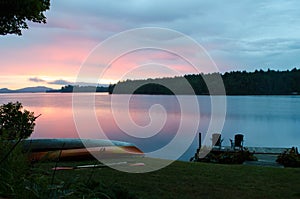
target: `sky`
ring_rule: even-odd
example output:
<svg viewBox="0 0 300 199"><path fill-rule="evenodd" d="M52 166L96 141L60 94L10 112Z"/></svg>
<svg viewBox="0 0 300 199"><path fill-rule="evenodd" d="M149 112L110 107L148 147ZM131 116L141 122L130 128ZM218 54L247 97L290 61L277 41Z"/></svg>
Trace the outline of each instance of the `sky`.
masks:
<svg viewBox="0 0 300 199"><path fill-rule="evenodd" d="M10 35L0 36L0 88L7 88L14 89L31 86L44 86L56 88L76 82L80 69L96 46L115 35L128 30L137 28L154 27L171 29L186 35L203 47L214 62L220 72L241 70L252 71L259 69L287 70L300 66L300 14L299 10L300 0L262 0L258 1L248 0L215 0L211 1L203 0L191 0L187 1L171 0L125 0L121 1L95 0L86 1L82 0L52 0L50 9L45 14L47 18L47 24L29 23L29 29L23 31L23 36ZM95 74L99 75L103 67L100 62L102 58L109 57L113 51L108 51L99 55L91 78L84 79L80 84L107 84L126 79L152 78L195 73L194 68L179 57L169 52L147 49L142 49L118 57L100 78L94 78ZM205 61L200 60L201 72L214 72L207 66ZM176 40L176 47L188 53L190 49ZM168 41L168 34L160 37L162 43ZM129 45L126 39L120 45Z"/></svg>

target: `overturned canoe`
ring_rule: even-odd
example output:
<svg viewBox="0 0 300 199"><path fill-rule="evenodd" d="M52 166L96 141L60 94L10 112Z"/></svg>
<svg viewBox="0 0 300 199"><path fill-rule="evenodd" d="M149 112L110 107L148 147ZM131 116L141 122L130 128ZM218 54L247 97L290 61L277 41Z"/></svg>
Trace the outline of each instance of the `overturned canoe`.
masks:
<svg viewBox="0 0 300 199"><path fill-rule="evenodd" d="M52 160L58 159L63 160L79 160L97 158L116 158L132 156L144 156L143 152L137 147L131 143L111 140L93 139L83 139L65 138L60 139L28 139L21 142L25 150L29 152L31 161L35 161L43 159Z"/></svg>

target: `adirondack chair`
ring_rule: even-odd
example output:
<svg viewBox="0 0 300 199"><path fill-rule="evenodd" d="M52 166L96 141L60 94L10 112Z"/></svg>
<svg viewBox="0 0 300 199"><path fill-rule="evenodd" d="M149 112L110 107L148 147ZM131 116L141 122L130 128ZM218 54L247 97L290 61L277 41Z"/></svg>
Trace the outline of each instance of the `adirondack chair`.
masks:
<svg viewBox="0 0 300 199"><path fill-rule="evenodd" d="M242 150L243 150L244 135L242 134L236 134L234 137L234 142L231 138L230 140L231 144L231 148L235 150L237 149Z"/></svg>
<svg viewBox="0 0 300 199"><path fill-rule="evenodd" d="M212 134L212 145L213 147L217 147L217 148L221 149L222 144L223 140L222 138L221 140L221 134L217 133L213 133L215 134Z"/></svg>

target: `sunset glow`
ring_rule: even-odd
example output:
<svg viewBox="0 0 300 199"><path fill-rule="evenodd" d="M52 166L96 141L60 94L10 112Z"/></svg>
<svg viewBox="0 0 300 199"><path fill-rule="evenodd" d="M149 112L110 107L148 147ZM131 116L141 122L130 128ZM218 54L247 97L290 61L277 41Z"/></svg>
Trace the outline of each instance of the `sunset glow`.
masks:
<svg viewBox="0 0 300 199"><path fill-rule="evenodd" d="M300 17L296 9L299 2L290 3L286 2L273 2L263 1L254 5L243 2L227 3L221 6L212 2L192 1L188 3L171 1L157 2L132 1L125 3L95 1L87 3L82 1L67 1L51 1L51 9L46 12L47 24L41 24L29 23L29 30L23 30L23 36L8 35L0 37L0 58L1 62L0 69L0 88L16 89L31 86L44 86L56 88L75 82L80 68L95 47L107 39L119 33L133 28L150 27L169 28L182 33L199 43L209 54L218 67L220 72L239 70L253 71L257 69L267 69L284 70L299 66L299 24L296 19ZM115 83L125 78L134 79L140 79L199 73L182 60L166 51L142 51L132 52L115 60L103 77L97 79L93 78L87 79L85 83L102 84ZM204 61L201 66L201 72L206 73L212 72ZM190 49L179 43L177 47L189 53ZM98 61L112 52L107 52L100 55ZM98 62L93 73L99 73L97 67L102 63ZM172 42L172 38L163 41ZM255 13L250 16L246 13Z"/></svg>

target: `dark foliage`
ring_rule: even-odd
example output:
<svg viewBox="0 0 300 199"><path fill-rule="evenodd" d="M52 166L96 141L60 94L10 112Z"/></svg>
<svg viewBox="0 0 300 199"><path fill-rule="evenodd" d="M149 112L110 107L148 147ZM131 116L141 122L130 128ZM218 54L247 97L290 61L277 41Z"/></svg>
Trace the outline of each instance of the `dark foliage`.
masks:
<svg viewBox="0 0 300 199"><path fill-rule="evenodd" d="M30 21L38 23L46 23L46 18L43 12L50 8L50 0L0 0L0 35L13 34L22 35L22 29L28 29L27 21Z"/></svg>
<svg viewBox="0 0 300 199"><path fill-rule="evenodd" d="M207 162L225 164L241 164L246 161L256 161L257 159L253 154L246 149L238 151L211 151L203 158L199 158L194 161L203 162Z"/></svg>
<svg viewBox="0 0 300 199"><path fill-rule="evenodd" d="M175 94L189 94L206 95L210 94L206 85L204 79L214 79L214 75L221 75L227 95L283 95L300 94L300 69L292 69L294 70L280 71L269 70L267 71L257 70L254 72L239 71L231 72L227 72L222 75L217 73L209 74L186 75L181 77L141 80L129 80L117 83L117 85L111 85L109 88L109 93L116 93L114 94L126 93L130 94L130 92L133 88L137 91L131 92L137 94L173 94L168 88L164 87L166 85L175 85L177 89ZM194 91L190 91L181 86L184 78L189 82ZM214 82L210 83L214 85Z"/></svg>
<svg viewBox="0 0 300 199"><path fill-rule="evenodd" d="M174 93L171 90L166 87L162 85L150 83L145 85L144 85L140 87L134 91L134 94L147 94L151 95L162 94L171 95Z"/></svg>
<svg viewBox="0 0 300 199"><path fill-rule="evenodd" d="M0 138L6 140L17 140L26 138L30 136L34 129L36 117L35 118L34 113L26 110L22 110L23 108L21 103L19 102L14 103L10 102L11 103L1 105L0 108Z"/></svg>
<svg viewBox="0 0 300 199"><path fill-rule="evenodd" d="M281 164L285 166L286 167L300 167L300 154L298 152L297 148L293 147L292 148L285 151L282 154L278 155L278 156L276 161Z"/></svg>
<svg viewBox="0 0 300 199"><path fill-rule="evenodd" d="M108 92L108 87L100 86L80 86L66 85L68 86L63 86L61 89L57 90L50 90L45 92L59 92L63 93L80 92Z"/></svg>

